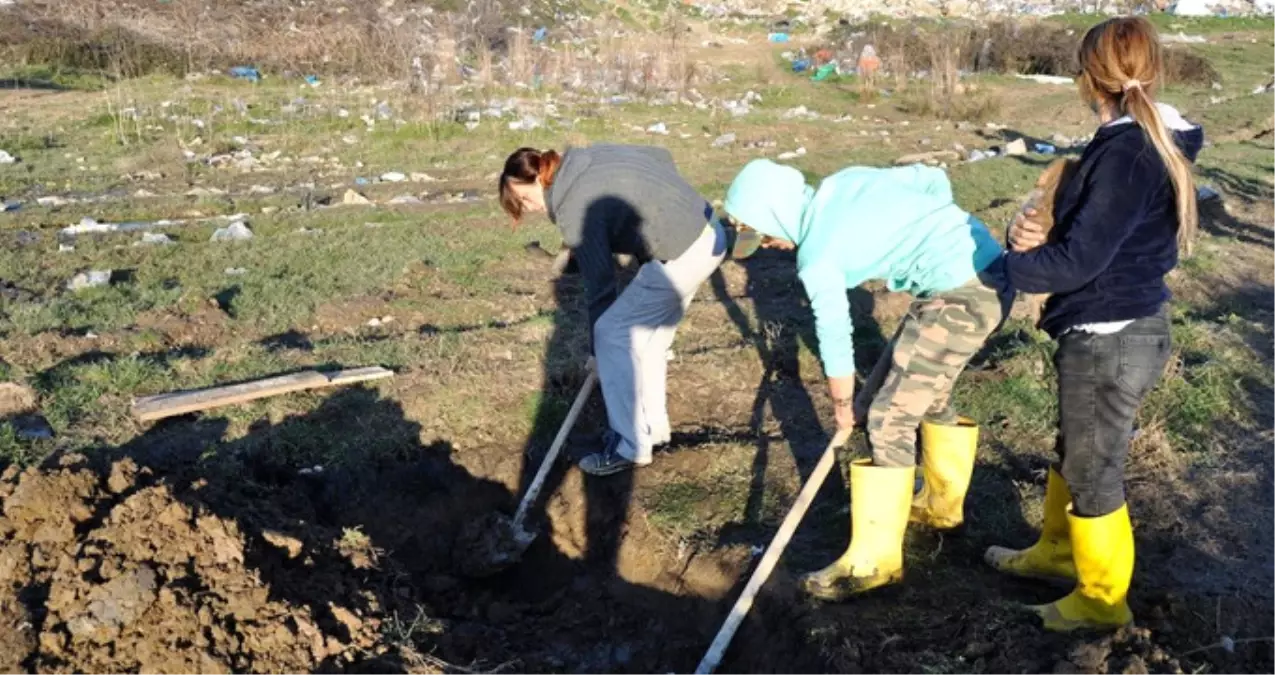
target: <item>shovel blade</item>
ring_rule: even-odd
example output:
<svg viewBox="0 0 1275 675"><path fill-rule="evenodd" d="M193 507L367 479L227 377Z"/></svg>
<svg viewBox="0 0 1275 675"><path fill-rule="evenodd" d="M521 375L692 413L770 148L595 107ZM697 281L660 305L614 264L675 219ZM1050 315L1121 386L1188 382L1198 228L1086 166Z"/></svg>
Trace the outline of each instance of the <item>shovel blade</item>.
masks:
<svg viewBox="0 0 1275 675"><path fill-rule="evenodd" d="M481 578L494 575L519 562L524 552L537 537L537 532L516 527L511 519L501 513L491 513L467 524L462 530L453 549L453 566L458 574L472 578Z"/></svg>

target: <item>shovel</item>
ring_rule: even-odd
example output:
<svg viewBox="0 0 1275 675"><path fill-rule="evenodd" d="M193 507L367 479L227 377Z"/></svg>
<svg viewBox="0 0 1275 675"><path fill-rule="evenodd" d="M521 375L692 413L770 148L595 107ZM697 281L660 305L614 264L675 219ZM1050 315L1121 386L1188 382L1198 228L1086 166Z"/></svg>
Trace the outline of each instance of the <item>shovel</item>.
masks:
<svg viewBox="0 0 1275 675"><path fill-rule="evenodd" d="M749 580L695 671L698 675L713 673L718 666L735 633L750 609L758 593L770 575L818 491L835 463L836 449L843 445L849 440L852 430L838 431L823 453L814 469Z"/></svg>
<svg viewBox="0 0 1275 675"><path fill-rule="evenodd" d="M516 563L538 535L535 529L527 530L525 522L532 505L536 502L548 474L554 465L570 431L592 392L597 380L596 368L591 368L584 383L516 511L512 520L503 514L494 513L472 523L461 534L455 552L455 564L460 572L471 577L483 577L492 575Z"/></svg>

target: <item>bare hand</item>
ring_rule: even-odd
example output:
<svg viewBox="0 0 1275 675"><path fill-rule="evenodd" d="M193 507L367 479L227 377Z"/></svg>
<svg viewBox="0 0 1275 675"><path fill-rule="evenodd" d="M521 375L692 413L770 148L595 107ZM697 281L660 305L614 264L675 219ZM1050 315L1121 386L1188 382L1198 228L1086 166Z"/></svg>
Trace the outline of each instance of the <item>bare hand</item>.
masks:
<svg viewBox="0 0 1275 675"><path fill-rule="evenodd" d="M829 393L833 403L835 419L839 431L851 431L855 425L855 378L852 376L832 377L828 379Z"/></svg>
<svg viewBox="0 0 1275 675"><path fill-rule="evenodd" d="M1023 252L1031 250L1044 244L1046 239L1042 225L1032 220L1039 213L1034 209L1028 209L1016 216L1010 227L1008 235L1011 247L1014 252Z"/></svg>
<svg viewBox="0 0 1275 675"><path fill-rule="evenodd" d="M856 424L856 417L853 405L838 405L834 407L835 413L835 419L837 426L838 432L848 432L854 429Z"/></svg>

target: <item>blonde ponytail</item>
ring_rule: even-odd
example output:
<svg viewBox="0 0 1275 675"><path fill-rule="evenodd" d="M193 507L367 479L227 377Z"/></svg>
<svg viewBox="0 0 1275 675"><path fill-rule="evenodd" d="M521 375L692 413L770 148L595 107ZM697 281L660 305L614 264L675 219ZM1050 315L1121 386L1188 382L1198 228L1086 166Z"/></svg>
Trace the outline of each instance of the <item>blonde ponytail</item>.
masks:
<svg viewBox="0 0 1275 675"><path fill-rule="evenodd" d="M1142 127L1167 169L1174 190L1178 225L1177 238L1180 252L1184 256L1191 256L1198 225L1197 193L1191 165L1176 143L1171 132L1165 124L1157 107L1141 86L1134 86L1125 91L1122 104L1126 112Z"/></svg>

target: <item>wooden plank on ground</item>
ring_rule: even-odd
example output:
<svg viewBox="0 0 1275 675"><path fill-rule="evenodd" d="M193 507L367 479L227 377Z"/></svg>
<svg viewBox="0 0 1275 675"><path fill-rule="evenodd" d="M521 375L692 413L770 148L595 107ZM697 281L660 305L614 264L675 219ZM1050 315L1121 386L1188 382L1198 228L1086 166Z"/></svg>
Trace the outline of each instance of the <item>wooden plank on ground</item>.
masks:
<svg viewBox="0 0 1275 675"><path fill-rule="evenodd" d="M132 409L134 416L143 421L150 421L249 401L291 392L349 384L392 377L394 372L380 367L364 367L330 372L308 371L273 377L255 381L231 385L153 395L135 399Z"/></svg>

